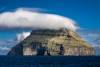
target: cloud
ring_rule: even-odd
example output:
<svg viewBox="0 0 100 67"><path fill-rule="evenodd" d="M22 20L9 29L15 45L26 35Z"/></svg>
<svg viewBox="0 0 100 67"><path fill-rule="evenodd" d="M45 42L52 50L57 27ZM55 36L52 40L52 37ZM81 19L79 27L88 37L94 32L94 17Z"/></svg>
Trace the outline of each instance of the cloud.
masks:
<svg viewBox="0 0 100 67"><path fill-rule="evenodd" d="M7 40L0 40L0 55L6 55L12 48L13 47L21 41L23 40L30 35L30 32L24 32L16 34L16 38L15 39Z"/></svg>
<svg viewBox="0 0 100 67"><path fill-rule="evenodd" d="M30 32L23 32L16 35L16 40L19 42L23 40L31 34Z"/></svg>
<svg viewBox="0 0 100 67"><path fill-rule="evenodd" d="M13 47L17 44L18 44L18 42L14 40L0 40L0 55L6 55L11 49Z"/></svg>
<svg viewBox="0 0 100 67"><path fill-rule="evenodd" d="M69 19L69 18L54 14L43 13L37 12L39 11L36 12L35 10L35 13L33 9L33 11L27 8L28 9L23 8L25 9L20 8L15 11L13 12L5 12L0 14L0 27L9 28L25 28L38 29L36 28L45 29L54 29L67 28L73 30L79 29L78 28L78 26L76 26L76 22L71 19Z"/></svg>
<svg viewBox="0 0 100 67"><path fill-rule="evenodd" d="M80 36L86 40L90 43L93 45L91 46L95 46L100 45L100 31L98 29L97 31L91 30L93 31L87 30L82 30L80 31L79 32Z"/></svg>

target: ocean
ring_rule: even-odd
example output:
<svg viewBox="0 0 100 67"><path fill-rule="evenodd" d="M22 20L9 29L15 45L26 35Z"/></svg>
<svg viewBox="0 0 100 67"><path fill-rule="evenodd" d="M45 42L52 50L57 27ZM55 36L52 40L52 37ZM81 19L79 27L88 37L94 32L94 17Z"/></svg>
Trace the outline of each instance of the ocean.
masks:
<svg viewBox="0 0 100 67"><path fill-rule="evenodd" d="M98 56L0 56L0 67L100 67L100 57Z"/></svg>

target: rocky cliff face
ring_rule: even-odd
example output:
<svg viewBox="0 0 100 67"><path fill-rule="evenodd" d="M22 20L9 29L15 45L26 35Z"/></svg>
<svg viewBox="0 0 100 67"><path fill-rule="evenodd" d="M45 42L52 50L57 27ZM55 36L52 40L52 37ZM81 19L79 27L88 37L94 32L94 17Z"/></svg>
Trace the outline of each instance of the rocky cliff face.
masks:
<svg viewBox="0 0 100 67"><path fill-rule="evenodd" d="M61 55L71 55L78 56L82 55L80 56L94 55L95 53L94 49L85 41L79 36L78 36L76 32L66 29L53 30L47 29L41 29L37 30L34 30L30 33L32 34L20 43L14 47L12 49L8 54L9 55L54 55L52 56L58 55L56 56Z"/></svg>

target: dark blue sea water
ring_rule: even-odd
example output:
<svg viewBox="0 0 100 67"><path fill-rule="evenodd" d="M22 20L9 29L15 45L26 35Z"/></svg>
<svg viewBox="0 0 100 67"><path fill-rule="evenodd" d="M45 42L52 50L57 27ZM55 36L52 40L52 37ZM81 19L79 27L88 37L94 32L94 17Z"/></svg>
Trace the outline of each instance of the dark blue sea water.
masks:
<svg viewBox="0 0 100 67"><path fill-rule="evenodd" d="M0 67L100 67L100 57L98 56L24 56L26 57L20 56L0 56Z"/></svg>

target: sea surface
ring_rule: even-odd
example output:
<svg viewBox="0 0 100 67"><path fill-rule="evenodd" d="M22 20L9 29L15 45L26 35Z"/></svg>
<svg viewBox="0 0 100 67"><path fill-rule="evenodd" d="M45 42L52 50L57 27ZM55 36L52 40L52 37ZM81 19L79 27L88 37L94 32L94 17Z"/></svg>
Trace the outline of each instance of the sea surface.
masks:
<svg viewBox="0 0 100 67"><path fill-rule="evenodd" d="M100 67L100 56L0 56L0 67Z"/></svg>

